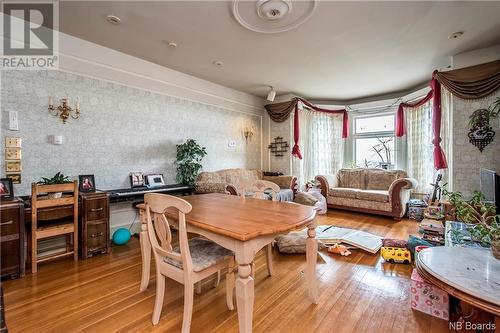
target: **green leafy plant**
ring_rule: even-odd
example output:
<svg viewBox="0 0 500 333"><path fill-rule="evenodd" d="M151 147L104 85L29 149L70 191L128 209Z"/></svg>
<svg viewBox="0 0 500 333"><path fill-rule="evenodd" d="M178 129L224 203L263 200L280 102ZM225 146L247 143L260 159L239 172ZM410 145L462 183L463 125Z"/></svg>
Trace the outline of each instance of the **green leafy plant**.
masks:
<svg viewBox="0 0 500 333"><path fill-rule="evenodd" d="M201 146L193 139L189 139L184 143L176 146L177 148L176 162L177 168L177 181L183 184L190 185L194 185L197 176L202 167L201 163L200 163L204 156L206 156L206 148Z"/></svg>
<svg viewBox="0 0 500 333"><path fill-rule="evenodd" d="M455 215L457 220L462 222L476 224L487 218L495 215L495 205L483 204L484 196L480 191L474 191L472 197L469 201L465 200L461 192L455 192L449 191L445 188L443 189L443 193L448 199L453 208L453 212Z"/></svg>
<svg viewBox="0 0 500 333"><path fill-rule="evenodd" d="M489 125L490 120L496 118L500 113L500 97L499 97L486 109L484 113L479 113L474 112L469 118L469 124L468 124L470 128L474 128L483 118Z"/></svg>
<svg viewBox="0 0 500 333"><path fill-rule="evenodd" d="M500 259L500 215L495 215L496 211L496 206L485 204L483 201L485 198L484 194L478 191L474 191L472 197L469 201L464 200L462 193L458 192L451 192L444 189L443 193L452 205L457 220L463 222L468 223L467 230L467 235L463 235L459 233L451 235L456 241L461 242L470 237L470 240L480 243L483 246L491 246L493 254L496 258Z"/></svg>
<svg viewBox="0 0 500 333"><path fill-rule="evenodd" d="M42 180L37 182L37 184L46 185L62 184L67 183L71 183L71 181L68 176L64 176L61 172L58 172L51 178L42 177Z"/></svg>

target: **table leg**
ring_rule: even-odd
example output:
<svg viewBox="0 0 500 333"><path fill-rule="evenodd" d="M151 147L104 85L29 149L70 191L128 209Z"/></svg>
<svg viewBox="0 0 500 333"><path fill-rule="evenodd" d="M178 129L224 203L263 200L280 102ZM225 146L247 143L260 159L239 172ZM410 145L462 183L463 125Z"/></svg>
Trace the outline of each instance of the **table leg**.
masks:
<svg viewBox="0 0 500 333"><path fill-rule="evenodd" d="M236 291L237 307L239 323L239 333L247 333L252 332L253 311L254 297L254 280L251 276L251 262L246 264L239 264L238 269L238 276L235 283Z"/></svg>
<svg viewBox="0 0 500 333"><path fill-rule="evenodd" d="M143 291L147 289L149 282L150 275L151 253L151 245L148 234L144 211L141 209L139 213L140 215L141 226L140 239L141 252L142 262L142 274L140 287L140 291Z"/></svg>
<svg viewBox="0 0 500 333"><path fill-rule="evenodd" d="M308 226L308 232L307 230L308 237L306 241L307 276L307 280L309 291L309 297L314 304L318 304L318 291L316 275L316 266L318 250L318 243L316 237L316 232L315 228L317 224L315 222Z"/></svg>

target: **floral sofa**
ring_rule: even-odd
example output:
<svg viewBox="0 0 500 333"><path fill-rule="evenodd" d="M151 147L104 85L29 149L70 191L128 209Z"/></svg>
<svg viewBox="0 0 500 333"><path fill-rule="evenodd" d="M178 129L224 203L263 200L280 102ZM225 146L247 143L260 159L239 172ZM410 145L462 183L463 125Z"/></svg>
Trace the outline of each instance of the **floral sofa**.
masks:
<svg viewBox="0 0 500 333"><path fill-rule="evenodd" d="M406 205L410 198L411 189L417 185L416 180L407 177L406 172L401 170L391 170L360 168L355 169L341 169L334 175L320 175L316 176L316 180L320 183L322 195L326 198L328 207L333 208L350 210L390 216L399 221L405 215L406 209Z"/></svg>
<svg viewBox="0 0 500 333"><path fill-rule="evenodd" d="M264 176L262 171L250 169L225 169L213 172L203 172L198 175L195 185L195 192L199 194L208 193L228 193L236 195L236 188L238 188L239 184L244 184L256 180L266 180L275 183L283 189L290 189L295 192L297 186L296 184L297 178L293 176L286 176L282 175L278 176Z"/></svg>

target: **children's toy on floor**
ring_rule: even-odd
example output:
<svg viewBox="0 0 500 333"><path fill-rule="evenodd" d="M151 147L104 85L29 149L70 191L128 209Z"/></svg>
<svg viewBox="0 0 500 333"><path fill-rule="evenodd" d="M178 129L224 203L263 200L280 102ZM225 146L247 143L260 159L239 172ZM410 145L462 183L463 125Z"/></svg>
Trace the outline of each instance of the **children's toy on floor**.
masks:
<svg viewBox="0 0 500 333"><path fill-rule="evenodd" d="M408 218L413 220L420 221L424 218L424 210L426 209L427 205L424 200L418 199L410 199L408 205Z"/></svg>
<svg viewBox="0 0 500 333"><path fill-rule="evenodd" d="M433 285L426 282L421 278L416 269L414 269L411 276L411 308L445 320L449 320L449 297L447 293Z"/></svg>
<svg viewBox="0 0 500 333"><path fill-rule="evenodd" d="M408 248L408 243L406 240L390 239L383 239L382 241L381 254L382 258L391 263L396 263L411 264L411 254Z"/></svg>
<svg viewBox="0 0 500 333"><path fill-rule="evenodd" d="M342 256L349 256L351 253L347 247L343 245L336 243L328 248L328 252L336 254L340 254Z"/></svg>

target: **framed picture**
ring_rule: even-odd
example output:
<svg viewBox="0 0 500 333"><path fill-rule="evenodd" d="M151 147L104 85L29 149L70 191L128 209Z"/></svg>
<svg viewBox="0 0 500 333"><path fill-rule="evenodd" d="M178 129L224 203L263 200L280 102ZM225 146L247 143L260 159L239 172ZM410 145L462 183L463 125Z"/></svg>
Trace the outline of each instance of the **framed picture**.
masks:
<svg viewBox="0 0 500 333"><path fill-rule="evenodd" d="M4 178L0 179L0 198L5 199L12 199L14 195L13 194L13 184L11 179L9 178Z"/></svg>
<svg viewBox="0 0 500 333"><path fill-rule="evenodd" d="M138 172L132 172L134 173L130 173L130 183L132 188L137 187L142 187L145 185L144 176L142 173Z"/></svg>
<svg viewBox="0 0 500 333"><path fill-rule="evenodd" d="M8 172L21 172L22 170L22 165L20 160L15 160L11 161L5 161L5 171Z"/></svg>
<svg viewBox="0 0 500 333"><path fill-rule="evenodd" d="M6 174L6 177L10 179L11 180L13 184L21 184L21 174L19 173L12 173L10 174Z"/></svg>
<svg viewBox="0 0 500 333"><path fill-rule="evenodd" d="M82 192L94 192L96 189L95 184L95 180L94 175L79 175L79 191Z"/></svg>

